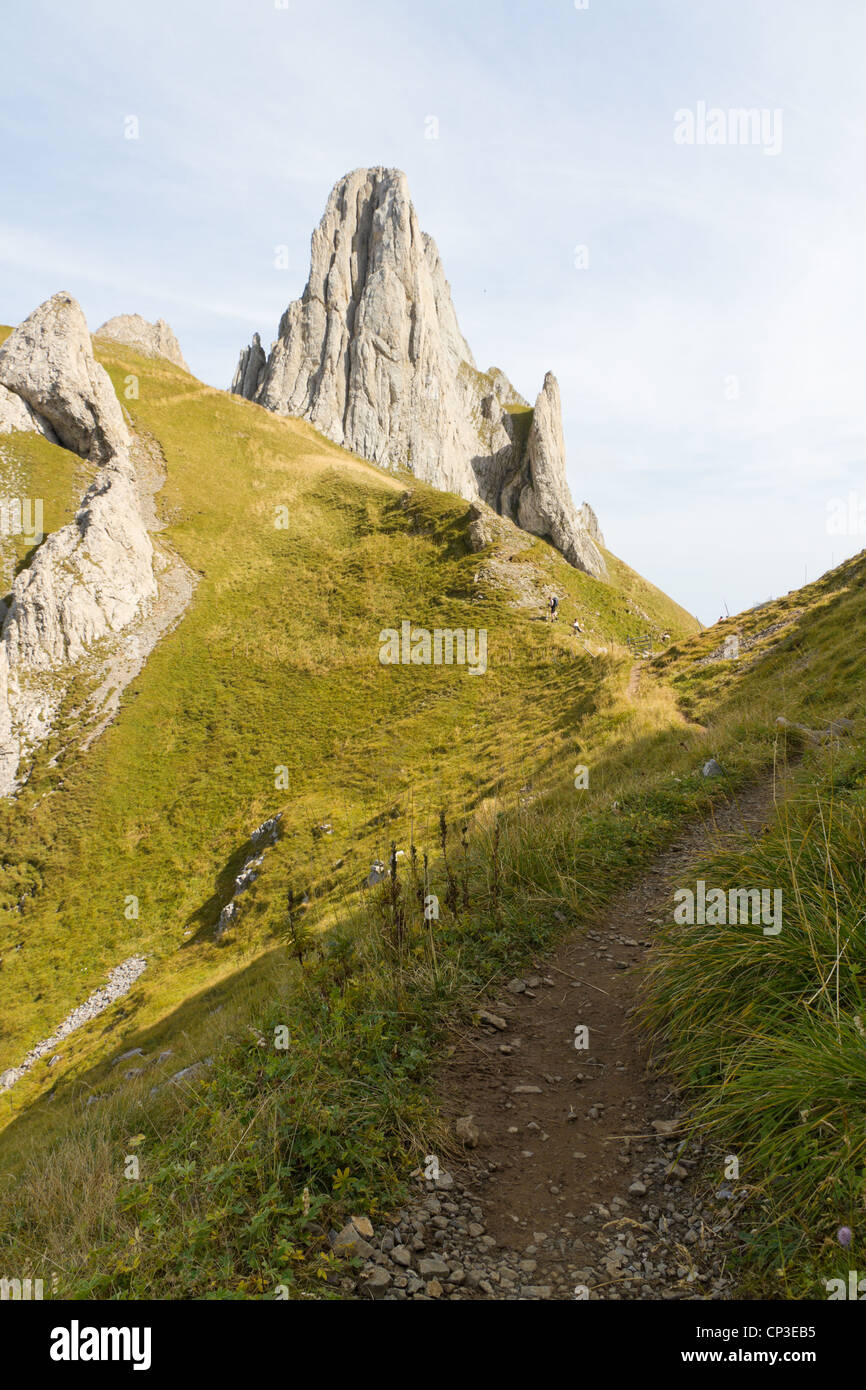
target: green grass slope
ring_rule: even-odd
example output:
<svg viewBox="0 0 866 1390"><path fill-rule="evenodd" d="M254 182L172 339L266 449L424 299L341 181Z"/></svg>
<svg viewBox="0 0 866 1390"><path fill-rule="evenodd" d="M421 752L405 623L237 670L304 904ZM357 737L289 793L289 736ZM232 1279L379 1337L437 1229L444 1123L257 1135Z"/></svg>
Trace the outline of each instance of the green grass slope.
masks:
<svg viewBox="0 0 866 1390"><path fill-rule="evenodd" d="M484 579L484 558L468 553L464 503L352 459L304 426L200 386L175 368L115 348L104 357L119 391L130 372L141 381L132 416L163 448L168 477L159 501L167 538L199 576L191 609L125 693L117 721L85 757L67 741L40 754L23 795L0 810L2 1065L11 1065L123 956L145 950L150 967L132 994L65 1043L57 1066L41 1062L5 1098L0 1243L5 1268L60 1278L62 1291L80 1296L230 1298L339 1295L339 1270L323 1232L352 1208L373 1212L398 1200L407 1174L426 1151L447 1152L429 1081L449 1029L472 1015L493 979L539 955L562 932L591 924L597 907L693 820L758 777L786 769L789 797L766 834L707 862L706 875L726 886L781 887L788 908L778 939L747 928L676 928L664 929L645 1002L660 1051L693 1101L696 1125L738 1158L749 1199L732 1239L744 1289L759 1297L824 1295L823 1282L855 1258L834 1240L839 1224L859 1232L864 1197L863 946L864 779L863 714L866 561L860 556L804 589L707 631L610 555L610 586L573 571L543 544L523 541L540 583L562 594L564 623L549 626ZM486 628L488 672L378 665L378 633L407 619L416 625ZM285 829L224 945L212 930L256 823L279 809ZM633 681L624 639L652 627L675 639ZM406 851L394 880L362 894L358 880L391 846ZM826 743L775 723L779 715L815 730L846 717L854 727ZM141 1074L127 1077L109 1061L124 1048L141 1047ZM577 614L598 657L576 647L566 624ZM206 1063L178 1086L161 1084L183 1063ZM713 755L725 776L705 780L700 767ZM138 920L123 917L127 894L141 899ZM421 907L434 892L440 915L428 921ZM288 890L310 906L287 913ZM576 764L588 768L589 786L575 786ZM278 766L288 768L288 789L273 785Z"/></svg>
<svg viewBox="0 0 866 1390"><path fill-rule="evenodd" d="M794 753L798 763L793 789L765 834L737 850L710 856L698 871L709 885L723 889L752 888L781 893L782 929L772 937L753 925L710 924L681 927L667 923L650 984L646 1015L674 1072L694 1097L694 1123L740 1163L738 1188L750 1197L735 1227L734 1258L746 1292L754 1297L826 1298L835 1278L848 1288L848 1270L862 1266L866 1193L866 872L866 753L863 703L866 563L861 555L801 590L732 620L660 657L657 663L691 717L740 723L724 766L735 768L753 755L756 714L766 729L780 716L790 724L774 728L774 755L780 761ZM724 645L739 642L739 657L724 660ZM854 1235L847 1249L837 1237L846 1227Z"/></svg>
<svg viewBox="0 0 866 1390"><path fill-rule="evenodd" d="M0 1017L0 1068L14 1065L129 954L144 952L150 967L132 996L63 1044L59 1063L42 1060L0 1100L0 1116L6 1120L46 1089L72 1081L136 1029L152 1026L205 989L234 976L272 947L288 889L310 898L309 919L327 926L392 840L434 839L440 806L459 814L488 798L507 795L546 768L567 765L575 724L598 704L610 670L570 647L567 634L515 611L504 593L475 585L478 557L468 552L464 502L354 460L308 427L199 384L177 368L113 345L101 354L137 428L159 441L168 474L158 501L168 540L199 580L184 620L155 650L140 677L124 692L119 718L83 757L64 730L39 752L23 794L0 805ZM623 567L620 588L577 574L541 542L532 548L541 570L599 636L613 641L635 627L628 596L633 588L655 609L657 622L686 633L692 621ZM487 629L487 672L476 677L460 667L381 666L379 632L405 621L424 627ZM74 456L25 435L1 446L32 488L44 491L50 524L60 524L82 466ZM241 923L222 944L214 942L214 928L257 823L281 811L284 833L244 903ZM125 401L130 375L138 380L138 398ZM333 833L317 838L314 828L327 821Z"/></svg>

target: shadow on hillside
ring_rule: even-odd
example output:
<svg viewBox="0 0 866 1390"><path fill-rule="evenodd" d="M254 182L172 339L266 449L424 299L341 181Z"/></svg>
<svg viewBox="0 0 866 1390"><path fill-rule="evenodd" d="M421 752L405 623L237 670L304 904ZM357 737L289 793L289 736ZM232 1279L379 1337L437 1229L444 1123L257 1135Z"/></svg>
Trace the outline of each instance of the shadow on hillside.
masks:
<svg viewBox="0 0 866 1390"><path fill-rule="evenodd" d="M136 991L93 1023L92 1043L108 1055L79 1074L59 1081L55 1087L28 1101L0 1135L0 1154L8 1175L34 1148L60 1139L83 1120L108 1118L115 1102L125 1110L114 1126L136 1125L174 1092L182 1097L209 1075L203 1067L192 1076L172 1081L175 1074L220 1053L227 1043L249 1044L243 1021L246 1001L259 1000L268 980L272 993L282 974L287 982L294 968L285 947L276 943L247 964L239 967L215 984L203 984L156 1023L125 1032ZM236 850L217 879L217 889L188 922L199 922L199 933L214 926L221 904L228 900L236 874L254 848L251 838ZM737 805L742 793L727 776L706 786L706 795L693 802L691 821L714 827L715 811L720 802ZM668 730L668 742L693 751L694 765L690 775L703 790L700 774L705 738L698 730L676 727ZM659 736L647 733L629 745L634 766L650 766L659 756ZM658 817L658 853L679 833L677 810L680 797L672 791L669 822L663 812ZM603 866L609 888L627 880L642 861L623 858L615 873L608 862ZM641 812L639 794L633 799L627 794L621 807L611 808L606 814L626 815ZM765 766L752 768L753 776L765 774L773 765L773 750L768 746ZM555 790L540 795L536 810L559 795ZM208 1022L228 1005L227 1024ZM119 1056L139 1048L142 1054L120 1063ZM588 691L581 691L586 708L593 708ZM128 1077L125 1072L140 1069L139 1074ZM169 1055L160 1061L160 1052L169 1049ZM33 1078L45 1075L40 1066Z"/></svg>
<svg viewBox="0 0 866 1390"><path fill-rule="evenodd" d="M234 894L235 881L248 860L259 852L251 837L235 850L215 879L213 894L183 922L184 934L191 933L180 946L181 951L201 943L203 937L212 936L216 929L221 911L231 900Z"/></svg>
<svg viewBox="0 0 866 1390"><path fill-rule="evenodd" d="M277 945L215 985L203 986L155 1024L124 1034L124 1011L109 1011L97 1042L113 1054L30 1101L0 1134L0 1154L6 1179L17 1163L27 1161L35 1141L41 1147L46 1142L59 1141L85 1118L99 1119L115 1099L130 1106L130 1122L135 1123L174 1091L183 1097L209 1073L201 1068L193 1077L170 1080L177 1072L202 1061L225 1045L225 1032L215 1023L209 1040L207 1018L218 1015L226 1004L234 1003L261 988L262 980L278 969L281 955L289 966L285 948ZM139 1048L143 1054L118 1063L120 1055ZM126 1078L125 1071L141 1067L141 1075ZM235 1030L238 1042L246 1040L242 1026ZM157 1058L165 1049L171 1053L160 1063ZM189 1049L189 1037L197 1039L194 1052Z"/></svg>

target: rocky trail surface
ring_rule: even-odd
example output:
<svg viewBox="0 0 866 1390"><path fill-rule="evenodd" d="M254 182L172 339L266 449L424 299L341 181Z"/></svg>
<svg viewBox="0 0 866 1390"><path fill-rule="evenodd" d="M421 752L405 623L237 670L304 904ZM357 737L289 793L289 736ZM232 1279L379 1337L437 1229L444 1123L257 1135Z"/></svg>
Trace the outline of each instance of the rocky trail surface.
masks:
<svg viewBox="0 0 866 1390"><path fill-rule="evenodd" d="M634 663L631 669L626 690L626 697L631 703L638 699L640 688L641 677L643 670L643 662L639 661Z"/></svg>
<svg viewBox="0 0 866 1390"><path fill-rule="evenodd" d="M487 1003L478 1028L459 1036L438 1082L463 1157L442 1164L438 1180L419 1180L416 1198L377 1229L356 1218L336 1239L367 1261L359 1279L346 1281L345 1290L385 1299L724 1299L734 1292L725 1264L725 1241L747 1194L718 1180L722 1154L709 1153L684 1134L682 1097L652 1058L635 1017L654 927L669 910L672 888L690 882L698 855L756 832L769 820L779 788L770 779L754 785L716 810L713 820L696 824L600 912L593 926L565 939L554 954ZM575 1049L576 1028L588 1028L588 1048Z"/></svg>

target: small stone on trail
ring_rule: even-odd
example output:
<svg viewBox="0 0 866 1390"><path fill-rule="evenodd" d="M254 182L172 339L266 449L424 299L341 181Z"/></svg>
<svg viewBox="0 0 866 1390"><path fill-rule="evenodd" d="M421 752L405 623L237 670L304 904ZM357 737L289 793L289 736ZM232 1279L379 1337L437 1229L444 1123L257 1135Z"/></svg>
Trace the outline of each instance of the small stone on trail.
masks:
<svg viewBox="0 0 866 1390"><path fill-rule="evenodd" d="M364 1275L364 1288L375 1300L384 1297L385 1292L391 1283L391 1275L384 1269L380 1267L374 1267Z"/></svg>
<svg viewBox="0 0 866 1390"><path fill-rule="evenodd" d="M663 1136L669 1135L676 1132L679 1122L675 1119L656 1119L652 1121L652 1127L658 1135Z"/></svg>
<svg viewBox="0 0 866 1390"><path fill-rule="evenodd" d="M471 1115L458 1118L455 1123L455 1132L456 1136L466 1148L476 1148L480 1137L480 1132Z"/></svg>
<svg viewBox="0 0 866 1390"><path fill-rule="evenodd" d="M481 1010L478 1015L480 1023L493 1027L500 1031L507 1031L508 1023L504 1019L485 1010Z"/></svg>

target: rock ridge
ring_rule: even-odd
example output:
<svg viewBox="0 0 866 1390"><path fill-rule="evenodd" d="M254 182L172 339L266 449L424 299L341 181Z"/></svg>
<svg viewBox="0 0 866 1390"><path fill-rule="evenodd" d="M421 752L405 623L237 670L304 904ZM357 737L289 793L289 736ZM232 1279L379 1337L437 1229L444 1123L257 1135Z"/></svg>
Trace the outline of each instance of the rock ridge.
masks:
<svg viewBox="0 0 866 1390"><path fill-rule="evenodd" d="M132 438L107 373L95 360L84 314L72 296L61 292L51 297L14 330L0 351L0 387L5 388L18 422L10 427L34 429L100 466L96 477L86 491L74 520L45 538L27 567L16 576L0 630L0 795L8 795L17 788L20 764L47 738L57 718L74 668L93 652L96 644L127 629L155 598L154 551L140 503L130 449Z"/></svg>

